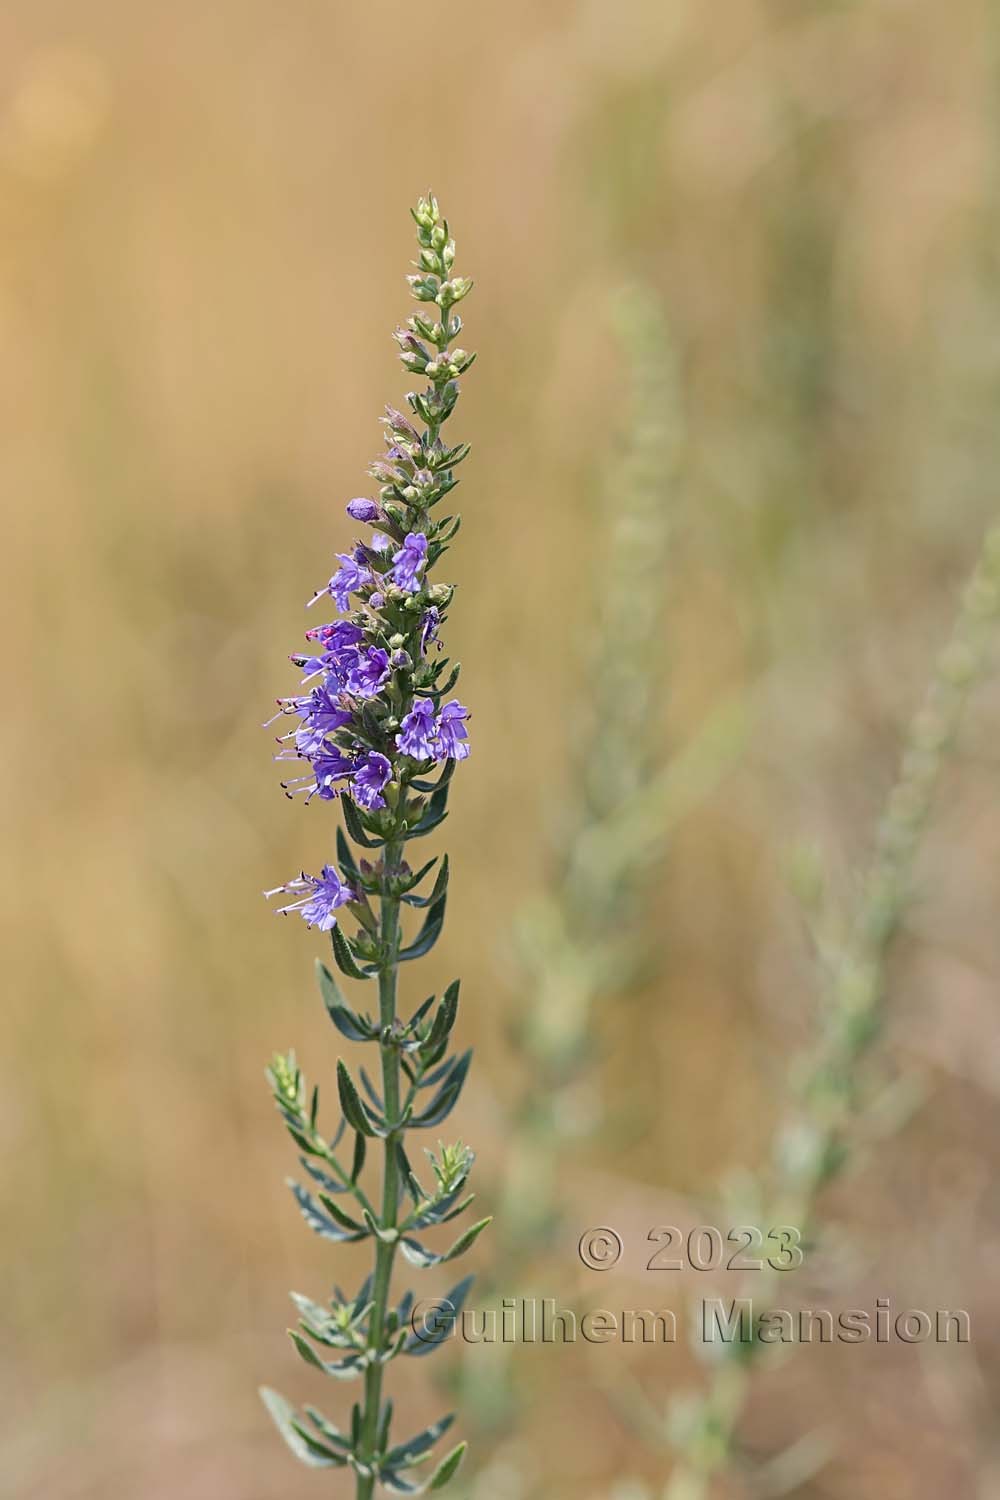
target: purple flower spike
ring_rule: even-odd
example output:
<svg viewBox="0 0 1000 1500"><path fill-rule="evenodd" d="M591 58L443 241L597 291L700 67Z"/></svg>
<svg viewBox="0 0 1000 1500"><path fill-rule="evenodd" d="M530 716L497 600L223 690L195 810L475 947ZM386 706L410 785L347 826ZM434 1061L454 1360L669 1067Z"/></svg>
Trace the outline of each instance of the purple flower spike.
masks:
<svg viewBox="0 0 1000 1500"><path fill-rule="evenodd" d="M374 501L365 497L359 497L351 500L346 507L347 514L354 519L363 523L369 523L375 520L378 514L378 508Z"/></svg>
<svg viewBox="0 0 1000 1500"><path fill-rule="evenodd" d="M356 898L354 892L342 882L336 871L330 865L324 865L320 877L310 876L304 872L286 884L264 894L269 898L280 893L290 894L299 898L277 910L280 915L298 911L307 925L327 931L336 925L335 909Z"/></svg>
<svg viewBox="0 0 1000 1500"><path fill-rule="evenodd" d="M401 732L396 735L396 744L403 753L419 760L433 759L435 755L434 737L435 733L434 705L432 700L418 697L413 700L411 711L402 719Z"/></svg>
<svg viewBox="0 0 1000 1500"><path fill-rule="evenodd" d="M418 585L418 576L426 561L427 547L427 540L424 533L412 533L407 535L400 550L395 553L393 559L393 578L398 587L409 592L414 592Z"/></svg>
<svg viewBox="0 0 1000 1500"><path fill-rule="evenodd" d="M354 800L361 806L369 810L376 810L386 806L382 791L391 778L392 770L390 761L382 754L371 751L359 763L351 779L351 787Z"/></svg>
<svg viewBox="0 0 1000 1500"><path fill-rule="evenodd" d="M368 647L364 653L359 656L358 663L349 671L346 681L347 690L357 698L374 698L390 675L389 657L387 652L380 648Z"/></svg>
<svg viewBox="0 0 1000 1500"><path fill-rule="evenodd" d="M463 724L469 717L468 711L457 699L453 699L442 708L437 725L437 758L450 758L460 762L470 756L470 747L467 742L467 732Z"/></svg>

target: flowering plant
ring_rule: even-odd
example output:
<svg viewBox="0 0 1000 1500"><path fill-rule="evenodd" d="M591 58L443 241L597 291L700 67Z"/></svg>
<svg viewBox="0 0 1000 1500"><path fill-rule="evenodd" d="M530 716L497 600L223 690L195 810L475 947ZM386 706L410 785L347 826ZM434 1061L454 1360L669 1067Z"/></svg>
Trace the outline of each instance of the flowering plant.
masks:
<svg viewBox="0 0 1000 1500"><path fill-rule="evenodd" d="M404 1442L391 1441L392 1402L381 1400L384 1369L396 1357L430 1354L448 1330L411 1332L412 1293L391 1305L390 1286L397 1251L420 1269L462 1256L490 1220L479 1220L442 1253L425 1247L415 1235L456 1219L473 1200L462 1196L474 1155L459 1142L428 1154L432 1186L418 1181L404 1146L407 1131L440 1127L459 1099L472 1054L446 1055L458 1008L459 982L421 1004L407 1021L397 1015L397 969L431 951L443 927L449 880L448 857L412 868L404 856L408 842L429 834L444 821L452 772L469 755L466 707L450 695L460 670L441 655L440 634L454 590L428 578L459 528L458 516L437 517L437 508L458 482L454 472L469 452L467 444L448 445L440 434L458 399L458 380L475 357L452 345L463 324L454 308L471 290L471 281L453 274L455 247L435 199L428 195L413 209L419 250L417 273L407 279L420 310L395 334L404 368L425 378L427 387L406 397L414 420L389 406L383 419L387 452L370 467L379 498L357 497L346 506L350 518L373 529L350 550L312 604L329 594L340 616L307 632L309 651L291 658L303 674L299 694L280 700L278 717L293 720L278 756L305 768L284 785L288 795L341 803L344 826L336 834L337 860L266 893L290 898L278 909L330 934L335 965L352 980L378 983L378 1016L350 1009L330 968L317 962L320 990L332 1022L346 1039L378 1048L381 1066L380 1086L361 1068L359 1088L343 1060L336 1067L341 1123L331 1139L318 1128L318 1089L309 1092L293 1053L276 1056L267 1072L274 1098L311 1183L290 1185L306 1223L334 1244L371 1240L374 1268L353 1298L338 1291L327 1307L293 1293L300 1320L291 1340L306 1363L337 1379L364 1382L345 1431L309 1405L301 1414L273 1390L261 1394L288 1447L310 1467L353 1469L359 1500L372 1496L375 1483L403 1495L442 1487L457 1469L465 1444L450 1451L423 1485L411 1476L452 1421L449 1415ZM380 1207L361 1183L369 1142L383 1143ZM401 906L423 912L420 929L407 940L401 931ZM448 1296L460 1308L472 1279L466 1277ZM347 918L358 924L351 934L340 924ZM348 1160L340 1144L354 1139Z"/></svg>

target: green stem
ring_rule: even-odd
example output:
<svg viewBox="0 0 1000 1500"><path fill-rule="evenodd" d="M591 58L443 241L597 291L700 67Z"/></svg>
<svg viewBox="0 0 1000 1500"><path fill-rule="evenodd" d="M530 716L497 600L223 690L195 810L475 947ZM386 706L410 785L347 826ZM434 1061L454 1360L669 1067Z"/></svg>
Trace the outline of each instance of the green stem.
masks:
<svg viewBox="0 0 1000 1500"><path fill-rule="evenodd" d="M399 898L388 894L388 874L383 875L380 934L383 956L379 977L380 1022L384 1032L395 1021L399 934ZM396 1244L378 1240L368 1341L368 1350L381 1352ZM375 1457L381 1404L383 1365L374 1361L366 1368L364 1405L358 1456L366 1466ZM392 1131L385 1140L381 1229L397 1228L399 1181L396 1147L403 1131ZM400 1069L398 1048L381 1045L382 1076L386 1117L390 1122L400 1119ZM387 872L402 860L403 847L401 840L384 845L384 868ZM374 1489L374 1475L357 1475L356 1500L371 1500ZM451 340L451 309L441 309L441 323L448 336L437 350L440 359ZM426 436L428 448L436 441L442 425L441 421L428 425Z"/></svg>
<svg viewBox="0 0 1000 1500"><path fill-rule="evenodd" d="M402 846L399 842L385 845L380 933L384 958L379 973L379 1010L383 1033L395 1021L399 933L399 898L388 894L389 871L401 860ZM396 1244L376 1241L376 1259L368 1342L368 1350L381 1352ZM381 1400L383 1365L374 1360L366 1369L364 1410L362 1416L359 1456L367 1464L375 1456ZM398 1201L398 1169L396 1146L401 1132L392 1131L385 1139L382 1210L380 1228L396 1227ZM399 1053L395 1046L382 1043L380 1049L386 1119L391 1122L399 1119ZM370 1500L374 1487L374 1475L358 1474L356 1500Z"/></svg>

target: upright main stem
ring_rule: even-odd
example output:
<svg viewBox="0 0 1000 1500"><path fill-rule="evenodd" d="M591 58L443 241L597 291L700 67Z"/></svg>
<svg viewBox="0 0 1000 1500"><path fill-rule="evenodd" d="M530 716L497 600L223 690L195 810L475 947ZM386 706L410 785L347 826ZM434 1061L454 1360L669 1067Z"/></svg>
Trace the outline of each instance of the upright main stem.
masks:
<svg viewBox="0 0 1000 1500"><path fill-rule="evenodd" d="M382 1346L396 1242L377 1241L372 1310L369 1325L368 1348L373 1357L366 1370L364 1410L362 1414L360 1454L366 1465L373 1459L377 1446L383 1367L374 1356ZM384 847L380 935L383 956L379 974L380 1021L384 1035L395 1019L399 937L399 897L389 895L389 872L402 861L403 843L395 840ZM381 1229L396 1228L399 1191L399 1173L396 1148L401 1132L393 1129L385 1138ZM386 1120L391 1123L400 1120L399 1050L383 1042L380 1047ZM374 1474L357 1474L356 1500L371 1500L374 1488ZM445 354L452 335L450 310L441 309L442 339L438 346L438 358ZM442 423L427 423L426 442L429 450L436 442Z"/></svg>
<svg viewBox="0 0 1000 1500"><path fill-rule="evenodd" d="M383 959L379 974L379 1000L380 1020L384 1035L395 1019L399 932L399 898L388 894L390 872L401 860L402 844L386 844L384 851L380 933ZM381 1351L396 1244L377 1239L376 1257L368 1342L369 1351L374 1355ZM362 1416L360 1452L367 1464L375 1455L380 1411L383 1365L374 1357L366 1369L364 1410ZM399 1133L393 1129L385 1138L381 1229L390 1229L396 1226L399 1186L396 1147ZM399 1120L399 1053L395 1046L381 1042L380 1049L386 1119L391 1123ZM357 1475L356 1500L370 1500L374 1487L374 1475Z"/></svg>

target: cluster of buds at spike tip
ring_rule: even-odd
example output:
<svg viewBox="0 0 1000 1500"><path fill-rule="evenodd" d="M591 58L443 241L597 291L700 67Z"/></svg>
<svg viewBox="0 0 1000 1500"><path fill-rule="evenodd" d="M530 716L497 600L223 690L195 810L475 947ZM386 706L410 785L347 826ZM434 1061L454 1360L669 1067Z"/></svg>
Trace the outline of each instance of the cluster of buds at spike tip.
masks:
<svg viewBox="0 0 1000 1500"><path fill-rule="evenodd" d="M413 212L417 228L420 274L409 279L416 298L437 303L438 317L413 316L395 333L405 369L426 376L427 388L407 394L410 415L387 405L383 419L385 452L372 462L368 472L378 483L378 496L356 496L346 506L348 517L372 529L336 555L337 567L309 603L331 597L339 616L306 632L307 649L290 657L301 673L300 692L279 700L277 718L292 722L279 741L278 759L296 767L282 786L289 797L349 800L373 839L418 824L428 805L417 784L439 765L468 758L467 708L451 694L460 669L443 658L440 634L455 590L430 578L458 530L459 517L439 514L440 505L459 482L455 471L469 453L468 444L446 444L440 432L458 400L457 378L473 363L474 355L450 347L461 328L461 318L449 310L470 291L471 281L450 277L456 251L435 199L426 197ZM319 878L305 874L267 894L289 893L297 898L280 909L298 912L307 923L327 930L334 925L336 908L351 899L351 880L326 867Z"/></svg>

